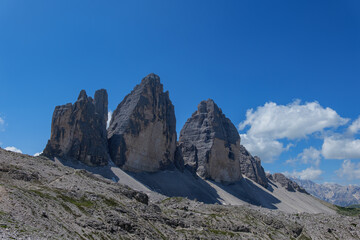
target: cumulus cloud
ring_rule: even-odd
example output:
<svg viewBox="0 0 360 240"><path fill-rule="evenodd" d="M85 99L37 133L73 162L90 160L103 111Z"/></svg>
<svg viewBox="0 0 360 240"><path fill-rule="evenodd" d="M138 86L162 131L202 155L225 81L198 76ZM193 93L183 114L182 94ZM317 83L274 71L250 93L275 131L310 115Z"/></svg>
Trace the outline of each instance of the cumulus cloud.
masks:
<svg viewBox="0 0 360 240"><path fill-rule="evenodd" d="M13 146L8 147L4 148L5 150L14 152L18 153L22 153L23 152L19 149Z"/></svg>
<svg viewBox="0 0 360 240"><path fill-rule="evenodd" d="M298 162L305 164L310 164L314 166L318 167L320 163L322 157L321 156L321 151L316 149L312 147L304 149L300 154L298 154L296 158L287 160L286 163L290 163L290 164Z"/></svg>
<svg viewBox="0 0 360 240"><path fill-rule="evenodd" d="M355 122L354 120L352 123L348 128L348 133L353 134L357 134L360 130L360 115L357 120L356 118Z"/></svg>
<svg viewBox="0 0 360 240"><path fill-rule="evenodd" d="M322 147L322 154L325 158L330 159L360 159L360 139L345 138L341 137L332 136L330 137L326 137L324 140Z"/></svg>
<svg viewBox="0 0 360 240"><path fill-rule="evenodd" d="M36 157L40 156L43 152L39 152L37 153L36 153L32 156Z"/></svg>
<svg viewBox="0 0 360 240"><path fill-rule="evenodd" d="M258 107L255 112L253 109L248 110L246 114L246 120L239 124L239 129L242 130L249 125L250 127L246 134L258 137L263 137L267 138L280 139L286 138L291 139L303 138L310 134L320 131L326 128L335 127L346 124L349 120L341 117L333 110L330 108L324 108L317 102L312 102L301 104L299 99L288 105L278 105L273 102L269 102L262 106Z"/></svg>
<svg viewBox="0 0 360 240"><path fill-rule="evenodd" d="M296 178L303 180L314 180L319 179L319 178L323 172L322 170L318 169L316 169L311 167L306 169L305 169L299 172L295 171L291 172L284 172L284 175Z"/></svg>
<svg viewBox="0 0 360 240"><path fill-rule="evenodd" d="M296 100L288 105L279 105L273 102L267 102L264 106L260 106L255 110L249 109L246 114L246 120L239 124L239 130L243 130L247 129L246 133L241 134L242 143L252 154L260 156L266 162L271 162L283 152L289 149L293 145L290 144L285 147L280 140L285 139L291 140L304 138L314 133L323 131L328 128L336 128L339 126L344 125L350 120L340 117L332 108L324 108L317 101L301 104L300 100ZM311 163L315 166L318 166L321 158L320 152L313 148L306 150L299 156L295 159L288 160L293 162L299 160L305 163Z"/></svg>
<svg viewBox="0 0 360 240"><path fill-rule="evenodd" d="M241 140L241 144L244 145L247 150L251 153L259 157L264 161L262 162L271 162L273 161L275 157L279 156L282 152L286 150L281 142L272 139L266 138L259 138L246 134L240 134Z"/></svg>
<svg viewBox="0 0 360 240"><path fill-rule="evenodd" d="M360 163L354 164L356 163L353 163L349 160L344 160L340 169L336 171L337 175L342 178L346 178L349 180L360 179Z"/></svg>
<svg viewBox="0 0 360 240"><path fill-rule="evenodd" d="M108 117L107 124L106 128L108 128L110 124L112 116L112 111L108 111Z"/></svg>

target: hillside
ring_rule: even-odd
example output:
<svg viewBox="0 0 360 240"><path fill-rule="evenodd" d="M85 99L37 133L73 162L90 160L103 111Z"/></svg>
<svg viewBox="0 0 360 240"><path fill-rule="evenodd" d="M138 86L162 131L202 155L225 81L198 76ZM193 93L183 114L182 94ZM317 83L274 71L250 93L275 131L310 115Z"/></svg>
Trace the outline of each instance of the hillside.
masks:
<svg viewBox="0 0 360 240"><path fill-rule="evenodd" d="M166 198L157 200L144 194L123 185L92 174L84 170L79 170L67 167L44 157L36 157L10 152L0 149L0 238L5 239L142 239L283 239L297 238L302 239L312 238L335 239L360 239L360 233L357 227L360 223L359 218L347 217L336 214L323 213L319 214L299 213L288 213L247 204L238 206L211 204L205 204L201 202L179 197Z"/></svg>

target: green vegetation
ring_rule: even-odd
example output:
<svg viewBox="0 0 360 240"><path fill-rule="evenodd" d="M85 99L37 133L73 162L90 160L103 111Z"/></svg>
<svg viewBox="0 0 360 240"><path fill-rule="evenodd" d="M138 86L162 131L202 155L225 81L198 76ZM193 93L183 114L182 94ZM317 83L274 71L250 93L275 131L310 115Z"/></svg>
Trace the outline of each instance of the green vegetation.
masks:
<svg viewBox="0 0 360 240"><path fill-rule="evenodd" d="M39 196L43 198L52 199L53 199L55 198L47 193L44 193L40 191L32 189L28 191L30 191L30 192L34 193Z"/></svg>
<svg viewBox="0 0 360 240"><path fill-rule="evenodd" d="M307 236L303 234L301 234L298 239L299 240L310 240L312 239Z"/></svg>
<svg viewBox="0 0 360 240"><path fill-rule="evenodd" d="M104 197L104 203L110 207L114 207L119 205L119 204L116 200L112 198L108 198Z"/></svg>
<svg viewBox="0 0 360 240"><path fill-rule="evenodd" d="M73 213L70 207L63 203L61 203L61 205L68 213L73 214Z"/></svg>
<svg viewBox="0 0 360 240"><path fill-rule="evenodd" d="M360 208L360 204L355 204L347 206L349 208Z"/></svg>
<svg viewBox="0 0 360 240"><path fill-rule="evenodd" d="M0 228L7 228L7 225L3 224L0 224Z"/></svg>
<svg viewBox="0 0 360 240"><path fill-rule="evenodd" d="M337 213L342 214L340 215L352 216L359 215L360 213L360 208L343 207L335 205L334 205L336 208Z"/></svg>
<svg viewBox="0 0 360 240"><path fill-rule="evenodd" d="M65 203L66 202L70 203L78 207L78 209L85 213L86 213L84 207L91 207L95 204L93 202L88 200L84 197L82 197L79 199L73 198L66 195L60 194L57 196L62 199Z"/></svg>
<svg viewBox="0 0 360 240"><path fill-rule="evenodd" d="M168 239L163 235L159 229L154 226L151 222L148 222L160 236L163 240L164 240Z"/></svg>
<svg viewBox="0 0 360 240"><path fill-rule="evenodd" d="M215 229L208 229L209 231L213 233L218 235L222 235L234 237L236 235L232 232L226 231Z"/></svg>
<svg viewBox="0 0 360 240"><path fill-rule="evenodd" d="M169 201L174 201L178 203L184 200L184 198L182 197L171 197L167 198L161 201L163 202L160 203L165 203Z"/></svg>

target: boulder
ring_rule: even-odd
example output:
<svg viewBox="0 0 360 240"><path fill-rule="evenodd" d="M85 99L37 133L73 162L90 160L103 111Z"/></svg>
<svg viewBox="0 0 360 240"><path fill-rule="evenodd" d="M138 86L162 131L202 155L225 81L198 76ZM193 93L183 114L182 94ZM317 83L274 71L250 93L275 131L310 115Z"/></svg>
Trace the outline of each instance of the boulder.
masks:
<svg viewBox="0 0 360 240"><path fill-rule="evenodd" d="M51 132L51 136L42 154L49 157L58 157L68 159L77 160L89 166L100 166L107 165L109 159L107 137L106 126L108 110L108 96L106 90L102 89L95 92L94 100L86 95L85 89L81 91L77 100L74 104L69 103L65 105L57 106L54 111L52 119Z"/></svg>
<svg viewBox="0 0 360 240"><path fill-rule="evenodd" d="M264 170L262 166L261 167L261 162L260 158L256 156L254 157L249 153L243 145L240 145L240 160L241 170L243 175L261 185L266 188L268 185L268 181Z"/></svg>
<svg viewBox="0 0 360 240"><path fill-rule="evenodd" d="M223 114L221 109L210 99L199 103L198 108L186 122L180 133L179 144L182 151L183 160L186 168L190 169L202 178L214 180L218 182L230 183L238 181L242 178L240 163L240 137L236 128L227 117Z"/></svg>
<svg viewBox="0 0 360 240"><path fill-rule="evenodd" d="M174 166L174 157L177 137L176 130L176 121L174 107L169 98L169 92L163 92L163 86L160 82L160 78L154 74L150 74L141 81L141 84L137 85L131 93L126 96L113 113L111 121L108 130L109 152L114 163L118 166L125 170L136 172L154 172Z"/></svg>

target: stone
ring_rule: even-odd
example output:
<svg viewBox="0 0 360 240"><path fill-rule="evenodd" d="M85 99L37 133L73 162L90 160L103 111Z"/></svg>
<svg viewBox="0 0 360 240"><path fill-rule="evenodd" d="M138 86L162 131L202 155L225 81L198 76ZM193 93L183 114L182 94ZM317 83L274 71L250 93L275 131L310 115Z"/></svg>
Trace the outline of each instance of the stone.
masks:
<svg viewBox="0 0 360 240"><path fill-rule="evenodd" d="M280 173L276 173L272 174L270 179L274 181L279 183L282 187L285 187L285 189L291 192L295 192L296 191L307 194L306 190L301 187L295 182L291 180L284 175Z"/></svg>
<svg viewBox="0 0 360 240"><path fill-rule="evenodd" d="M198 108L186 122L180 133L179 141L179 145L181 149L185 167L196 173L202 178L215 180L216 182L231 183L238 181L242 178L240 163L240 137L236 128L228 118L223 114L221 109L215 104L213 100L209 99L206 101L202 101L198 106Z"/></svg>
<svg viewBox="0 0 360 240"><path fill-rule="evenodd" d="M51 157L59 157L65 159L77 160L89 166L102 166L107 165L109 159L107 137L106 126L108 110L108 96L105 89L96 90L94 100L86 94L85 90L81 91L77 100L74 104L69 103L65 105L57 106L54 111L52 119L51 132L51 136L43 153L44 156Z"/></svg>
<svg viewBox="0 0 360 240"><path fill-rule="evenodd" d="M111 121L108 130L109 151L113 162L124 170L136 172L154 172L174 166L174 159L177 138L176 131L176 121L174 107L169 97L169 92L163 92L163 86L160 82L160 77L154 74L149 74L134 89L131 93L126 96L113 113Z"/></svg>
<svg viewBox="0 0 360 240"><path fill-rule="evenodd" d="M243 145L240 145L240 160L241 170L243 175L261 185L266 188L268 185L268 180L267 180L265 172L262 166L261 167L261 162L260 158L256 156L254 157L249 153Z"/></svg>

